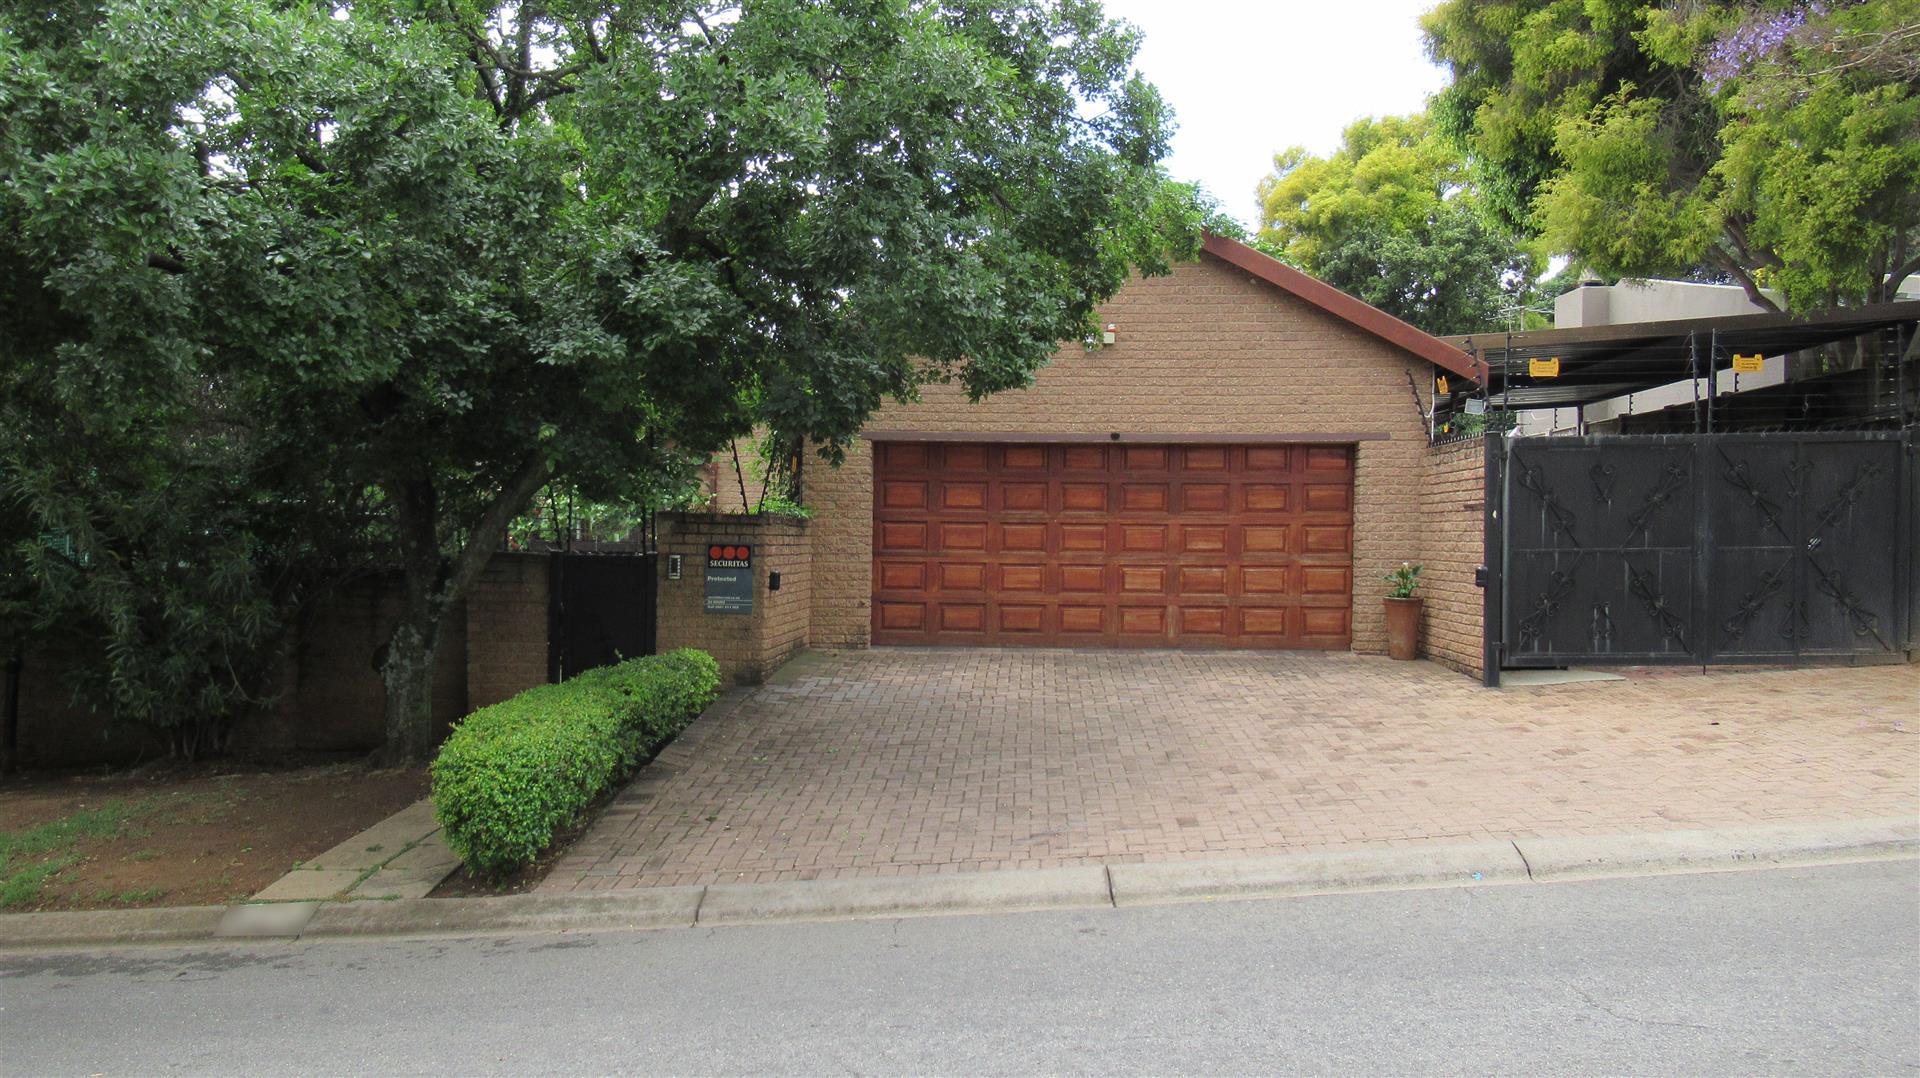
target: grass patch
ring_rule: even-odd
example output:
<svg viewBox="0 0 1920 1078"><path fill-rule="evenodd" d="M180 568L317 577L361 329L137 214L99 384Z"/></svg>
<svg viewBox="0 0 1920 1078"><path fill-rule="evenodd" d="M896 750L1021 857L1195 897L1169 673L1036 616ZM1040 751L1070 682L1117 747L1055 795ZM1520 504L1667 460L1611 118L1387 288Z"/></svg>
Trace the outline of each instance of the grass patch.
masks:
<svg viewBox="0 0 1920 1078"><path fill-rule="evenodd" d="M78 844L86 839L111 839L124 834L130 821L150 807L152 799L138 802L110 801L95 809L86 809L16 832L0 832L0 909L28 905L37 902L46 883L79 860Z"/></svg>

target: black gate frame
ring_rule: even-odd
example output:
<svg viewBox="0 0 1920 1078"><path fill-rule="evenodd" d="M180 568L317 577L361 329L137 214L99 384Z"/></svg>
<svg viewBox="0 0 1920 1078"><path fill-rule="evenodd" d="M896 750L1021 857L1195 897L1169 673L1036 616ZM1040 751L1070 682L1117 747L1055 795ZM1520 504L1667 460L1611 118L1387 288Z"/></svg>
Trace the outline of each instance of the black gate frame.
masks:
<svg viewBox="0 0 1920 1078"><path fill-rule="evenodd" d="M591 668L613 662L616 651L621 659L654 655L658 647L658 552L619 551L599 552L556 551L549 554L548 642L548 680L555 683ZM575 594L569 603L570 581L598 575L603 586L608 568L631 578L635 587L629 596L597 586Z"/></svg>
<svg viewBox="0 0 1920 1078"><path fill-rule="evenodd" d="M1920 647L1920 573L1914 549L1920 538L1920 431L1904 430L1767 433L1710 433L1523 438L1489 435L1485 440L1483 661L1485 685L1498 687L1501 669L1579 665L1851 664L1908 661ZM1686 624L1700 631L1668 635L1679 649L1656 653L1553 652L1516 655L1514 632L1521 621L1510 608L1514 470L1510 464L1515 451L1575 448L1597 451L1601 458L1613 447L1638 453L1664 449L1670 459L1691 458L1683 480L1672 469L1639 492L1642 501L1658 504L1683 494L1693 508L1687 570ZM1848 614L1854 613L1835 584L1801 577L1810 562L1794 544L1811 539L1810 551L1824 540L1820 530L1834 519L1805 506L1804 474L1752 474L1728 453L1729 447L1788 456L1798 466L1807 450L1844 454L1843 446L1896 443L1896 474L1881 489L1895 498L1887 527L1893 555L1887 634L1873 633L1880 648L1802 650L1797 637L1785 648L1722 648L1708 628L1733 599L1721 636L1738 636L1778 591L1801 603L1799 618L1806 621L1804 599L1810 588L1824 588ZM1784 488L1794 495L1791 521L1767 518L1779 538L1764 551L1754 546L1723 550L1715 544L1735 537L1714 535L1715 497L1728 498L1726 487L1715 491L1711 481L1717 475L1735 491L1731 499L1762 513L1787 516L1777 492ZM1729 579L1728 563L1744 554L1751 560L1785 556L1792 569L1791 580L1776 570L1763 571L1742 587ZM1821 503L1852 505L1862 492L1841 486L1825 490ZM1635 601L1657 617L1667 597L1642 595ZM1595 464L1593 484L1613 484L1614 469ZM1552 502L1553 493L1535 490L1535 501ZM1537 473L1518 480L1541 484Z"/></svg>

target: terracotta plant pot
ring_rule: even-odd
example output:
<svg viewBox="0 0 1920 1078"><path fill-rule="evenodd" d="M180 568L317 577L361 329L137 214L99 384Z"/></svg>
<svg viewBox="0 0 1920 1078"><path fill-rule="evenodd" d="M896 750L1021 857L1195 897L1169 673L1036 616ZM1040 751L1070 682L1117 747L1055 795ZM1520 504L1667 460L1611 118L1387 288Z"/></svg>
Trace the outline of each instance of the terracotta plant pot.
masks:
<svg viewBox="0 0 1920 1078"><path fill-rule="evenodd" d="M1389 657L1398 660L1411 660L1417 658L1420 621L1423 601L1420 597L1408 598L1385 598L1386 625Z"/></svg>

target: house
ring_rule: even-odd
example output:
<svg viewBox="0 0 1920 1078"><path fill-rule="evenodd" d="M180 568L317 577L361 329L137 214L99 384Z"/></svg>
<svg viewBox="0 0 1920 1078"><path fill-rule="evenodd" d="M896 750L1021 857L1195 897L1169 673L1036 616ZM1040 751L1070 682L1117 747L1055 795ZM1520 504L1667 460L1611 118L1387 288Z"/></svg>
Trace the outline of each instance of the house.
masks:
<svg viewBox="0 0 1920 1078"><path fill-rule="evenodd" d="M873 418L841 468L809 467L802 496L816 516L788 530L734 516L680 517L662 526L660 552L698 563L717 544L754 546L763 585L777 571L782 582L752 618L720 623L732 639L719 639L695 600L700 573L662 579L660 644L707 646L749 680L801 644L834 648L883 645L1244 648L1384 651L1383 576L1406 560L1427 564L1429 651L1465 670L1480 662L1478 565L1480 513L1478 448L1431 450L1428 413L1437 374L1464 385L1476 376L1469 355L1239 243L1213 236L1197 262L1127 284L1098 314L1112 343L1066 344L1030 387L970 403L958 386L929 385L918 403L888 406Z"/></svg>

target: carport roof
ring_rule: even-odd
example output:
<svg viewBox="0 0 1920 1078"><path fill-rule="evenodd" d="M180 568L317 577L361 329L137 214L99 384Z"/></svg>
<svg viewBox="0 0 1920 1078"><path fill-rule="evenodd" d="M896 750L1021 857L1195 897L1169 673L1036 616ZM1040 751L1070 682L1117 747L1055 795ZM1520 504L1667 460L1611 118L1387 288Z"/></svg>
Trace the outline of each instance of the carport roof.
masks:
<svg viewBox="0 0 1920 1078"><path fill-rule="evenodd" d="M1920 300L1838 309L1817 315L1767 313L1509 333L1491 332L1442 338L1447 345L1468 352L1480 373L1472 378L1486 387L1488 397L1504 396L1511 409L1535 409L1592 403L1729 369L1735 354L1782 355L1920 321ZM1559 358L1558 376L1537 379L1529 373L1530 360Z"/></svg>

